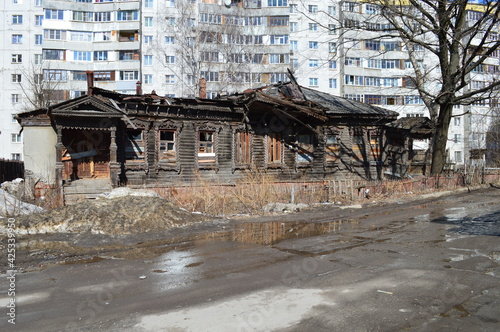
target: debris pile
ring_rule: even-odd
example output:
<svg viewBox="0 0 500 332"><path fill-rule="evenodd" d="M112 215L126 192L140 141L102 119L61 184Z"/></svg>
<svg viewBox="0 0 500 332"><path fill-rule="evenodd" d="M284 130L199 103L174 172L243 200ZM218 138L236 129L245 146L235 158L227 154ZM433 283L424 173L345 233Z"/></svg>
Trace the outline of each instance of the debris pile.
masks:
<svg viewBox="0 0 500 332"><path fill-rule="evenodd" d="M16 218L16 227L19 234L71 233L81 233L88 232L92 234L123 235L165 231L171 228L206 220L207 216L190 213L176 206L167 200L160 197L144 196L137 196L131 195L118 195L114 198L90 200L85 200L74 205L66 206L41 213L33 214ZM113 197L116 193L107 196Z"/></svg>

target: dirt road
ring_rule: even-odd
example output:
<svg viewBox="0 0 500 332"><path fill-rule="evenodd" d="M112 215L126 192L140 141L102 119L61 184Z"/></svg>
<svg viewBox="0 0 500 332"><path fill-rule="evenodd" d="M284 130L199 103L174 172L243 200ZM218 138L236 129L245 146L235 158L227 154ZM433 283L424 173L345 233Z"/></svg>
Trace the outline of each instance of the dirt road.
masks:
<svg viewBox="0 0 500 332"><path fill-rule="evenodd" d="M149 241L143 237L111 238L83 235L65 238L69 248L86 248L84 256L75 254L66 263L44 264L59 261L53 257L61 254L61 248L46 248L43 256L27 252L24 257L36 257L23 272L10 279L3 273L0 279L1 331L302 331L498 331L500 306L500 190L492 188L470 192L383 205L377 203L367 204L362 208L343 209L327 206L296 214L243 220L214 221L174 230L169 236ZM15 325L8 322L11 300L15 300ZM57 242L53 236L37 239L45 243ZM14 280L15 296L6 295Z"/></svg>

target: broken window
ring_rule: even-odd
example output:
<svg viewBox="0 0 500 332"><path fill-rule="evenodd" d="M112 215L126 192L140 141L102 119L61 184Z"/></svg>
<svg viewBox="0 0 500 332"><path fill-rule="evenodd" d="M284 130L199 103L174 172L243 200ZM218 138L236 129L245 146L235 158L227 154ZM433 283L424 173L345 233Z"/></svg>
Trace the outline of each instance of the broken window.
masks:
<svg viewBox="0 0 500 332"><path fill-rule="evenodd" d="M216 159L214 143L214 138L215 134L214 131L198 131L198 163L215 163Z"/></svg>
<svg viewBox="0 0 500 332"><path fill-rule="evenodd" d="M282 163L282 150L281 133L277 133L273 132L267 135L267 163L270 164L278 164Z"/></svg>
<svg viewBox="0 0 500 332"><path fill-rule="evenodd" d="M300 163L308 163L312 162L313 158L313 144L314 136L311 134L299 134L297 137L297 162Z"/></svg>
<svg viewBox="0 0 500 332"><path fill-rule="evenodd" d="M354 128L352 132L352 144L353 160L358 161L364 161L364 157L365 153L364 154L365 144L363 134L363 130L360 128Z"/></svg>
<svg viewBox="0 0 500 332"><path fill-rule="evenodd" d="M252 138L251 133L247 132L237 132L235 142L235 165L247 165L251 163L251 144Z"/></svg>
<svg viewBox="0 0 500 332"><path fill-rule="evenodd" d="M381 138L380 131L378 130L370 130L368 134L369 134L369 138L370 150L372 160L377 161L379 161L381 157L381 146L380 141L381 143Z"/></svg>
<svg viewBox="0 0 500 332"><path fill-rule="evenodd" d="M326 138L326 161L329 162L337 162L340 158L340 140L339 135L335 134L328 134Z"/></svg>
<svg viewBox="0 0 500 332"><path fill-rule="evenodd" d="M127 161L140 161L144 160L144 146L143 135L142 130L127 130L126 135L125 153Z"/></svg>
<svg viewBox="0 0 500 332"><path fill-rule="evenodd" d="M176 163L176 145L175 141L176 137L176 133L175 130L159 130L159 161L166 161L170 163Z"/></svg>

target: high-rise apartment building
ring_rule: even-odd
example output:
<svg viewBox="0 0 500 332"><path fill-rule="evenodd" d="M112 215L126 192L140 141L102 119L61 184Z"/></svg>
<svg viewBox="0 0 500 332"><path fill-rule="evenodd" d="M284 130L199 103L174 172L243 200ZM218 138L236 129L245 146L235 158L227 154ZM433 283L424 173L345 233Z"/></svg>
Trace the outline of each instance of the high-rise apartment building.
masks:
<svg viewBox="0 0 500 332"><path fill-rule="evenodd" d="M93 0L5 0L2 13L2 78L5 86L0 93L0 158L22 158L22 133L13 116L18 112L86 94L88 73L92 71L93 85L123 93L136 93L138 81L142 91L177 97L193 97L198 95L200 77L207 80L207 98L287 80L287 69L291 70L301 85L393 110L404 116L429 116L428 112L408 77L412 74L412 65L407 52L400 40L370 40L368 30L361 37L359 30L349 28L376 16L378 9L376 5L359 1L317 0ZM485 149L485 134L489 126L490 105L479 101L474 105L455 108L449 135L449 161L462 165L472 151ZM416 63L422 66L434 66L422 50ZM470 84L481 84L481 68ZM415 148L426 149L426 142L421 142Z"/></svg>

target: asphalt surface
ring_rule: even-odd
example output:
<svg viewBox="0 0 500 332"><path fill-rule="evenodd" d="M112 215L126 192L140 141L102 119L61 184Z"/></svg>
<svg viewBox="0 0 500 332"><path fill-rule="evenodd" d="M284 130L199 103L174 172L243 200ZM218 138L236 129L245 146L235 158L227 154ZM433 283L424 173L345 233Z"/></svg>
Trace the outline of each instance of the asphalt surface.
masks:
<svg viewBox="0 0 500 332"><path fill-rule="evenodd" d="M114 257L109 253L85 260L53 265L15 274L15 296L7 296L14 280L7 273L0 276L1 331L324 331L500 331L500 189L491 188L413 201L402 201L383 205L371 202L360 209L340 209L336 207L325 207L297 214L236 221L217 222L195 235L187 233L167 242L155 242L151 249L154 254L148 257ZM11 324L12 315L12 299L15 299L15 324Z"/></svg>

